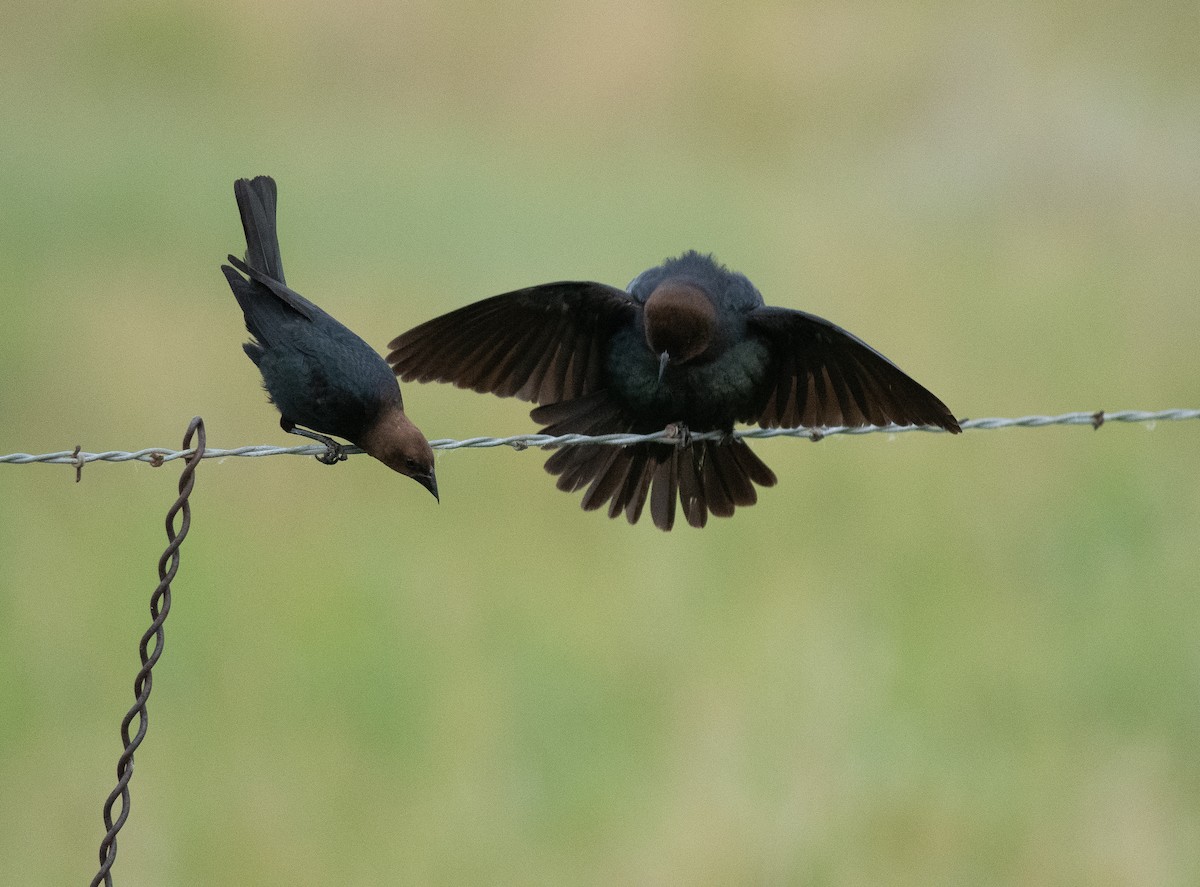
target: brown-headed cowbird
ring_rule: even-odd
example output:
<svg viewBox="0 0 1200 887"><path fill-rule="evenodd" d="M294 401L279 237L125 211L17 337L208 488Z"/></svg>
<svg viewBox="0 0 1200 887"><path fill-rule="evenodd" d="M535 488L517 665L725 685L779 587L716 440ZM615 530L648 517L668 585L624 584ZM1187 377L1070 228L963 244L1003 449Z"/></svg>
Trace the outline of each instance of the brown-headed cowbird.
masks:
<svg viewBox="0 0 1200 887"><path fill-rule="evenodd" d="M285 284L276 227L277 186L271 177L262 176L237 180L234 188L247 243L245 263L230 255L222 269L244 314L246 327L255 339L242 347L261 372L270 400L279 408L283 430L325 443L328 453L318 458L330 465L346 458L340 446L326 435L335 435L353 443L394 470L417 481L437 497L433 453L424 435L406 416L397 379L383 359L355 333Z"/></svg>
<svg viewBox="0 0 1200 887"><path fill-rule="evenodd" d="M555 282L491 297L423 323L392 341L388 361L403 380L453 382L456 386L540 403L530 414L546 434L652 433L674 425L681 443L644 443L623 447L595 444L567 445L550 456L545 466L565 492L587 488L581 504L588 511L608 504L608 514L637 522L649 494L653 522L663 530L672 529L677 496L689 525L704 526L709 513L724 517L757 501L756 485L770 487L777 481L772 471L739 439L690 441L687 432L731 431L735 422L756 423L764 428L928 424L959 433L957 420L940 400L863 341L826 320L804 312L768 306L746 276L729 271L710 256L689 252L637 275L626 291L596 282Z"/></svg>

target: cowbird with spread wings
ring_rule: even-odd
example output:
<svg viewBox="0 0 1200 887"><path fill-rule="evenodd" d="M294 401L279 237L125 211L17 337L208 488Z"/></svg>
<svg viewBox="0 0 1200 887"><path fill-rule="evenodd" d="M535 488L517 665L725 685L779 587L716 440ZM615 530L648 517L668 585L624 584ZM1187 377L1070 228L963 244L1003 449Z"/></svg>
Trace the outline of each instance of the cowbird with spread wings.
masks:
<svg viewBox="0 0 1200 887"><path fill-rule="evenodd" d="M743 442L730 436L735 422L777 427L932 425L957 434L961 427L939 399L862 340L826 320L804 312L765 305L762 296L745 276L728 270L709 256L690 251L638 275L625 291L597 282L556 282L502 294L466 306L419 325L390 342L389 364L403 380L450 382L464 388L538 403L531 415L550 434L652 433L673 426L680 443L641 443L629 446L583 444L563 446L550 456L545 466L565 492L586 488L581 505L586 511L607 506L609 515L637 522L648 497L654 524L665 531L673 528L677 500L689 525L704 526L709 514L725 517L757 501L756 486L773 487L777 477ZM689 440L689 432L725 431L721 440Z"/></svg>
<svg viewBox="0 0 1200 887"><path fill-rule="evenodd" d="M254 339L242 347L261 372L270 400L279 408L283 430L319 441L328 448L320 460L332 465L346 456L329 434L348 440L398 472L413 479L438 497L432 450L424 435L405 414L397 379L379 354L348 328L285 284L276 226L277 188L272 177L236 180L234 188L247 243L244 263L231 254L222 269L244 315L246 327Z"/></svg>

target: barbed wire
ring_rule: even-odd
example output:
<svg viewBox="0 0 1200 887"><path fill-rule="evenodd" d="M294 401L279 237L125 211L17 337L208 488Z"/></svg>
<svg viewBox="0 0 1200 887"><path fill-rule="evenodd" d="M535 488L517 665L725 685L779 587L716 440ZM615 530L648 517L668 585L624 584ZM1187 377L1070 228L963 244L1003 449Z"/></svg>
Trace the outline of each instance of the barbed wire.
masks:
<svg viewBox="0 0 1200 887"><path fill-rule="evenodd" d="M1098 428L1107 423L1151 423L1200 420L1200 409L1168 409L1157 411L1128 410L1118 411L1073 412L1056 415L1031 415L1013 418L994 417L961 420L962 430L996 430L1008 428L1037 428L1078 425ZM476 437L458 440L442 439L429 441L434 450L507 447L517 450L585 444L626 446L646 442L673 442L677 440L673 432L666 430L650 434L566 435L523 434L503 437ZM194 449L146 448L134 451L82 452L76 449L40 454L14 453L0 456L0 464L69 464L81 469L84 464L99 461L116 462L139 461L158 467L167 462L192 456ZM802 438L816 440L838 435L889 434L908 432L948 433L936 426L883 426L804 428L736 429L732 435L738 439ZM228 449L207 448L201 458L260 457L283 455L312 456L326 453L326 447L312 444L289 447L266 445L251 445ZM716 440L724 437L721 432L690 433L690 440ZM362 454L361 449L350 446L343 448L347 454Z"/></svg>

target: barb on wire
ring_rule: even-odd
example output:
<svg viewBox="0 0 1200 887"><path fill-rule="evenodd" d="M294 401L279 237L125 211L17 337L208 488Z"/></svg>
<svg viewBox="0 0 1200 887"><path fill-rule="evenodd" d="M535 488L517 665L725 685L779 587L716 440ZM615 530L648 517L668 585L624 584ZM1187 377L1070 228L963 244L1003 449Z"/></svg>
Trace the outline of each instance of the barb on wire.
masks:
<svg viewBox="0 0 1200 887"><path fill-rule="evenodd" d="M171 605L171 583L178 571L180 560L179 549L190 528L190 506L188 500L194 485L194 471L206 452L206 436L202 418L194 417L182 441L188 459L179 479L179 495L168 511L165 524L168 544L158 563L159 582L150 599L151 625L142 637L139 647L141 665L134 682L135 702L121 722L121 735L124 749L118 760L116 785L104 804L103 815L106 833L99 847L100 868L90 885L96 887L102 882L108 887L112 885L111 869L117 853L116 836L129 816L130 804L129 784L133 773L134 753L144 739L148 727L147 702L152 686L152 670L162 654L164 638L163 626ZM139 720L136 734L130 738L130 727L135 717ZM119 798L121 802L120 813L113 820L113 807ZM176 515L182 515L178 531L174 527ZM196 447L190 448L193 435L197 438ZM152 639L155 648L148 649Z"/></svg>
<svg viewBox="0 0 1200 887"><path fill-rule="evenodd" d="M1108 422L1153 424L1155 422L1200 420L1200 409L1170 409L1158 411L1074 412L1057 415L1032 415L1014 418L985 418L961 420L962 430L995 430L1014 427L1031 428L1066 425L1090 426L1097 429ZM430 441L432 448L443 450L470 448L510 447L517 450L533 447L558 447L574 444L628 445L637 443L676 440L665 430L651 434L561 435L524 434L505 437L477 437L460 440L444 439ZM178 459L192 459L197 453L192 449L147 448L135 451L78 452L69 450L35 455L23 453L0 455L0 464L70 464L79 469L86 463L98 461L120 462L135 461L150 463L154 468ZM817 440L836 435L914 432L945 433L943 429L929 426L888 426L805 428L741 429L734 432L734 438L755 439L785 437ZM313 456L326 453L327 447L316 445L285 447L266 445L251 445L230 449L205 449L199 458L258 457L281 455ZM692 433L692 440L719 439L720 432ZM362 454L361 449L352 446L343 448L347 454Z"/></svg>

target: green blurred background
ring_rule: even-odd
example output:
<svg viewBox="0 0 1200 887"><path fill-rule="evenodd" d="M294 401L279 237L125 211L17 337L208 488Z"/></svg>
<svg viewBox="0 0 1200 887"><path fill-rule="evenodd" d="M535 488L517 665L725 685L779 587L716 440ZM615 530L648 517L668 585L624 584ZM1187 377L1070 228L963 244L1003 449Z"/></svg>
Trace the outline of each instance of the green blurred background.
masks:
<svg viewBox="0 0 1200 887"><path fill-rule="evenodd" d="M667 534L585 513L542 472L542 453L475 449L438 455L442 504L366 457L333 469L296 457L207 461L198 472L194 511L114 874L128 884L1148 884L1200 884L1200 497L1195 423L759 442L781 483L734 518ZM497 292L564 277L617 283L687 247L710 251L755 281L769 302L819 313L864 336L967 417L1200 405L1195 366L1200 315L1200 16L1194 3L632 3L48 3L8 5L0 38L0 418L0 453L176 447L191 416L205 417L211 445L290 444L240 348L246 333L217 265L244 247L230 183L263 172L279 179L282 247L290 282L380 347L433 314ZM77 486L68 466L0 466L0 880L14 884L84 883L92 874L156 565L180 466L91 464ZM408 411L433 439L533 431L524 405L439 386L405 386Z"/></svg>

